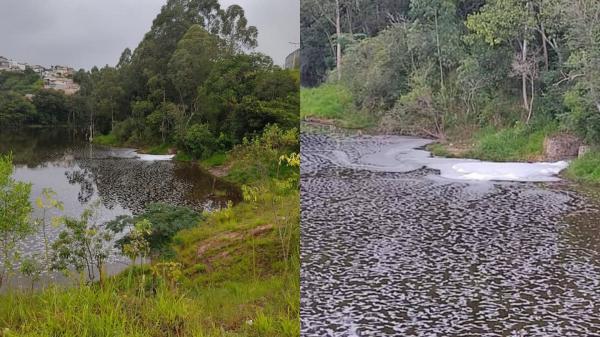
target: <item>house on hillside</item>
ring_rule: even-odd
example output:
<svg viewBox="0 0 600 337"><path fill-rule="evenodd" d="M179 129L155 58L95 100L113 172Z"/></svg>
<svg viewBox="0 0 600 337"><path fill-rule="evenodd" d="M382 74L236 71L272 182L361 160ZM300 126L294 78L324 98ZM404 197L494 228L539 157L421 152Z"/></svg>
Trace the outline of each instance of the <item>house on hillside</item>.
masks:
<svg viewBox="0 0 600 337"><path fill-rule="evenodd" d="M72 95L79 91L80 87L77 83L75 83L72 79L63 77L56 77L48 73L47 72L43 79L44 85L44 89L51 89L61 91L67 95Z"/></svg>
<svg viewBox="0 0 600 337"><path fill-rule="evenodd" d="M37 73L40 77L43 77L46 70L43 66L37 65L33 65L35 66L31 66L32 70Z"/></svg>
<svg viewBox="0 0 600 337"><path fill-rule="evenodd" d="M74 69L66 66L54 66L50 69L55 77L61 77L63 78L72 77L74 73Z"/></svg>
<svg viewBox="0 0 600 337"><path fill-rule="evenodd" d="M2 56L0 56L0 71L5 70L9 70L10 68L10 61L6 58Z"/></svg>
<svg viewBox="0 0 600 337"><path fill-rule="evenodd" d="M10 60L9 63L10 70L16 72L21 72L26 70L27 64L18 62L16 61Z"/></svg>

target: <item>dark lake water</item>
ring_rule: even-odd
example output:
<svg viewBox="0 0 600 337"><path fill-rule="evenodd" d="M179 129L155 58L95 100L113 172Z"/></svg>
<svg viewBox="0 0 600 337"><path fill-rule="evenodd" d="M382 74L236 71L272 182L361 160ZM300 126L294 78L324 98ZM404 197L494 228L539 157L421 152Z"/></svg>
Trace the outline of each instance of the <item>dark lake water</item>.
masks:
<svg viewBox="0 0 600 337"><path fill-rule="evenodd" d="M32 203L40 194L43 188L50 188L57 193L57 198L64 203L64 211L59 214L78 217L83 210L97 203L97 222L102 223L113 219L119 215L140 214L148 203L159 202L190 207L200 212L222 207L230 200L237 201L241 196L238 188L211 175L194 164L171 161L140 160L133 149L109 148L90 144L85 141L85 135L82 130L63 128L0 130L0 153L12 152L15 166L14 179L32 183ZM42 253L44 243L39 234L28 238L18 246L23 256ZM111 258L107 269L111 274L127 267L128 260L115 253ZM55 239L61 228L52 228L49 234L50 240ZM40 210L35 210L33 215L37 217L41 215ZM18 283L19 278L15 278L13 283Z"/></svg>
<svg viewBox="0 0 600 337"><path fill-rule="evenodd" d="M600 336L600 207L564 181L537 183L530 182L464 181L442 178L438 170L417 166L405 171L388 172L383 168L359 169L360 165L378 153L390 151L390 140L385 138L303 134L301 138L302 154L301 173L302 230L301 319L303 336L438 336L442 337L493 336ZM394 153L397 163L415 164L414 153L408 151ZM402 147L402 140L394 139ZM345 161L338 160L342 153Z"/></svg>

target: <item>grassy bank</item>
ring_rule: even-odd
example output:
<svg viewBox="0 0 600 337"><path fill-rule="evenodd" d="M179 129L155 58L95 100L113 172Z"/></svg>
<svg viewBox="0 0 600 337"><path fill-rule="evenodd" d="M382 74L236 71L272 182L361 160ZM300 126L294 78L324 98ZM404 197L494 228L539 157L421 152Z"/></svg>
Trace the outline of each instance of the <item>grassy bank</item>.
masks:
<svg viewBox="0 0 600 337"><path fill-rule="evenodd" d="M592 151L587 153L581 158L574 160L566 171L565 176L570 179L583 183L592 184L596 184L600 185L600 149L596 149Z"/></svg>
<svg viewBox="0 0 600 337"><path fill-rule="evenodd" d="M455 136L450 136L447 140L442 143L431 144L428 148L434 155L448 157L460 157L502 162L509 161L534 161L543 160L543 145L545 137L553 134L557 132L557 127L554 125L548 125L543 127L535 127L519 126L497 130L490 128L485 128L473 133L471 137L464 138L460 133Z"/></svg>
<svg viewBox="0 0 600 337"><path fill-rule="evenodd" d="M299 197L298 188L299 170L294 156L282 157L298 150L297 132L286 132L271 128L260 138L237 147L224 158L216 159L229 168L225 179L241 185L244 192L244 201L208 215L195 227L178 233L171 244L176 256L170 261L156 261L144 267L131 268L101 285L93 284L64 289L49 288L38 292L16 292L0 295L0 336L258 336L299 336Z"/></svg>
<svg viewBox="0 0 600 337"><path fill-rule="evenodd" d="M349 90L343 86L334 84L325 84L318 87L312 88L302 88L300 94L301 104L300 113L302 119L317 119L330 121L342 127L357 129L367 128L374 125L374 121L365 114L358 113L354 107L352 95Z"/></svg>
<svg viewBox="0 0 600 337"><path fill-rule="evenodd" d="M491 161L515 161L519 162L544 160L543 145L545 137L556 133L558 129L555 125L548 125L542 128L520 127L503 129L498 131L491 129L485 129L475 133L473 137L465 139L457 138L451 138L443 143L436 143L428 146L428 150L437 156L445 157L470 158ZM600 184L600 149L595 148L581 158L574 159L563 173L564 177L573 181L589 184Z"/></svg>
<svg viewBox="0 0 600 337"><path fill-rule="evenodd" d="M92 142L99 145L114 147L131 147L138 148L139 146L135 144L124 143L118 140L118 138L113 133L105 135L98 135L94 138ZM141 146L139 151L142 153L157 155L167 154L172 147L175 147L171 144L157 144L153 145L145 145Z"/></svg>

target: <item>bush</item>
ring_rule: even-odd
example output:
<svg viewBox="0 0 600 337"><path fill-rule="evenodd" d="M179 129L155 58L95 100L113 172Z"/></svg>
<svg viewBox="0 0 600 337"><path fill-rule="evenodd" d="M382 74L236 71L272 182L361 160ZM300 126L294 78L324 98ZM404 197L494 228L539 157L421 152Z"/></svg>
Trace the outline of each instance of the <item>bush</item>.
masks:
<svg viewBox="0 0 600 337"><path fill-rule="evenodd" d="M348 48L343 59L343 69L341 83L349 89L356 105L362 110L370 111L385 110L391 108L401 93L408 90L407 84L409 79L408 71L411 66L410 49L408 45L407 32L403 27L398 25L383 31L378 35L364 40ZM333 72L330 77L336 77L337 73Z"/></svg>
<svg viewBox="0 0 600 337"><path fill-rule="evenodd" d="M565 93L564 98L564 103L569 111L561 116L561 121L566 128L575 132L582 137L588 142L592 144L600 145L600 117L595 107L586 100L581 90L575 88Z"/></svg>
<svg viewBox="0 0 600 337"><path fill-rule="evenodd" d="M115 125L112 132L118 141L122 143L129 142L136 144L141 141L141 133L143 132L144 126L143 121L136 119L132 118L128 118L120 122Z"/></svg>
<svg viewBox="0 0 600 337"><path fill-rule="evenodd" d="M280 156L299 152L298 129L283 130L276 125L268 125L260 136L256 136L253 140L244 139L243 143L235 146L230 157L238 159L229 172L229 177L239 183L247 183L251 181L257 181L268 177L283 176L289 172L277 170Z"/></svg>
<svg viewBox="0 0 600 337"><path fill-rule="evenodd" d="M120 233L127 227L147 219L151 224L151 234L146 238L153 252L162 252L166 251L176 233L184 229L188 229L197 226L202 218L202 216L193 210L185 207L175 206L159 203L154 203L148 205L144 213L134 217L126 216L121 216L107 223L106 227L113 232ZM129 237L125 236L124 238L117 241L117 245L122 246L129 242Z"/></svg>
<svg viewBox="0 0 600 337"><path fill-rule="evenodd" d="M207 124L194 124L186 131L180 142L187 152L195 159L203 159L208 157L214 153L219 147L218 141L210 131Z"/></svg>

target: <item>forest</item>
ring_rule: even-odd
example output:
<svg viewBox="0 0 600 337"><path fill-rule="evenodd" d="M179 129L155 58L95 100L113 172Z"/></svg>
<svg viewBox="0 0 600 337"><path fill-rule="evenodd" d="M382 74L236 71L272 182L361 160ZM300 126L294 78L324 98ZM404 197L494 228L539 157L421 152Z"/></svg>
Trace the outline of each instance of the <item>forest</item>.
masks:
<svg viewBox="0 0 600 337"><path fill-rule="evenodd" d="M426 136L440 141L433 149L438 153L496 160L534 160L540 157L545 136L565 133L575 135L592 148L600 143L600 2L593 0L457 0L349 1L341 0L319 1L305 0L301 6L302 56L302 118L314 117L337 120L344 126L376 128L379 132ZM587 157L586 169L579 173L593 180L600 180L599 170L600 156L592 151Z"/></svg>

